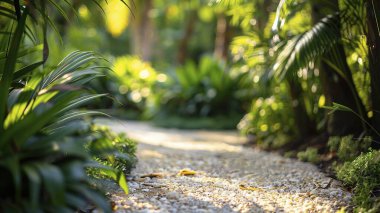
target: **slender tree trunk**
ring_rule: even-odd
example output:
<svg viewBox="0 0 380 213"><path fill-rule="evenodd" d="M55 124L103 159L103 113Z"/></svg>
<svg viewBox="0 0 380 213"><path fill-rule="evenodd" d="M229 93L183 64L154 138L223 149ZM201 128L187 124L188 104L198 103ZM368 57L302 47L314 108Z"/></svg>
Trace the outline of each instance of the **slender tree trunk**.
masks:
<svg viewBox="0 0 380 213"><path fill-rule="evenodd" d="M184 64L187 57L188 46L191 38L194 31L195 26L197 19L197 11L193 10L195 11L190 11L190 13L187 21L185 30L183 35L182 38L179 43L179 47L177 55L177 59L179 64Z"/></svg>
<svg viewBox="0 0 380 213"><path fill-rule="evenodd" d="M228 53L228 49L231 38L232 37L229 23L227 18L224 14L220 14L217 19L216 32L215 42L214 55L217 58L226 61L227 59Z"/></svg>
<svg viewBox="0 0 380 213"><path fill-rule="evenodd" d="M294 116L296 127L299 134L300 140L300 142L316 133L315 124L310 118L307 112L305 104L303 97L303 91L301 86L297 79L290 79L292 80L287 79L290 95L292 101L292 105Z"/></svg>
<svg viewBox="0 0 380 213"><path fill-rule="evenodd" d="M272 0L264 0L262 1L257 3L256 8L260 8L259 9L257 12L258 16L257 21L257 27L259 30L259 36L262 38L264 38L264 31L266 26L267 26L269 19L271 10L269 8L273 2Z"/></svg>
<svg viewBox="0 0 380 213"><path fill-rule="evenodd" d="M356 89L352 78L352 74L346 60L346 55L342 44L338 43L333 51L342 63L338 65L344 74L346 79L341 76L328 64L322 61L319 65L321 75L320 76L324 94L328 104L335 102L341 104L350 108L365 117L364 111L364 107ZM359 134L364 128L361 120L357 116L350 112L336 111L328 116L327 132L331 135L336 135ZM319 20L327 15L323 10L329 9L331 13L339 10L337 0L329 1L328 3L316 0L318 1L313 1L312 8L312 16L313 24L317 24ZM323 56L328 59L332 58L331 53L328 53Z"/></svg>
<svg viewBox="0 0 380 213"><path fill-rule="evenodd" d="M359 111L357 104L353 95L350 87L346 81L339 75L328 65L322 62L319 67L320 67L320 76L324 94L326 99L326 104L331 106L333 102L341 104L350 108L357 112ZM327 130L330 135L337 135L341 136L351 134L358 134L363 130L362 121L355 115L351 112L341 111L338 110L333 113L328 115ZM360 101L361 108L363 107Z"/></svg>
<svg viewBox="0 0 380 213"><path fill-rule="evenodd" d="M132 43L133 53L139 56L144 60L148 61L152 59L153 50L154 36L154 25L152 20L149 16L149 12L153 6L153 0L145 0L143 1L135 1L136 8L133 12L135 17L131 19L132 35L132 40L131 38Z"/></svg>
<svg viewBox="0 0 380 213"><path fill-rule="evenodd" d="M371 107L373 112L373 116L371 121L373 126L375 127L378 132L380 132L380 32L379 28L380 20L380 2L377 0L367 0L366 4L367 8L367 23L368 27L367 36L367 40L369 60L369 67L371 83Z"/></svg>

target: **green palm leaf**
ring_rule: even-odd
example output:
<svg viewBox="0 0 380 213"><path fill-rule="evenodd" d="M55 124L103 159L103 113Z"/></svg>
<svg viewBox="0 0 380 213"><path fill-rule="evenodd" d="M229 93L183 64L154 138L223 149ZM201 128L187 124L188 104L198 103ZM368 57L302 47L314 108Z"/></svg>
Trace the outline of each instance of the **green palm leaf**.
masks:
<svg viewBox="0 0 380 213"><path fill-rule="evenodd" d="M284 46L281 51L278 55L274 64L271 71L270 76L274 76L279 77L282 79L289 74L294 74L299 70L308 66L310 62L312 62L322 57L326 53L333 50L336 44L341 41L340 30L340 16L337 14L326 17L323 19L312 28L308 31L289 40Z"/></svg>

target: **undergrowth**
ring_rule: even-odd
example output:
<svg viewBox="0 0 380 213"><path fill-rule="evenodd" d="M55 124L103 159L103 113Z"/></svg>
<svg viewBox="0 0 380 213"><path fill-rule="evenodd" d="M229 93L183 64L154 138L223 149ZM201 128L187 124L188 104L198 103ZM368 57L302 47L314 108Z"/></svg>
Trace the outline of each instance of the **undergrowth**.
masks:
<svg viewBox="0 0 380 213"><path fill-rule="evenodd" d="M336 154L339 160L344 162L345 161L351 161L361 154L361 152L367 151L370 146L372 142L372 138L368 136L365 137L360 139L354 139L352 134L347 136L341 137L336 136L332 137L330 137L328 142L328 146L331 152L336 152Z"/></svg>
<svg viewBox="0 0 380 213"><path fill-rule="evenodd" d="M380 151L371 150L367 153L364 153L352 161L346 162L342 166L337 168L337 176L345 185L353 188L354 196L353 200L356 206L355 211L358 212L380 212L380 200L376 192L378 192L380 185Z"/></svg>
<svg viewBox="0 0 380 213"><path fill-rule="evenodd" d="M322 160L321 159L318 153L318 149L316 148L309 147L304 151L302 151L297 154L297 158L302 161L314 163L318 163Z"/></svg>
<svg viewBox="0 0 380 213"><path fill-rule="evenodd" d="M125 133L116 133L112 132L109 128L105 126L93 125L91 128L92 136L91 134L92 140L86 147L92 155L94 160L95 160L101 164L111 167L123 172L125 174L129 174L135 166L137 162L137 159L135 155L136 149L136 142L126 137ZM106 177L110 175L104 174L93 168L88 169L88 173L93 176L98 177Z"/></svg>

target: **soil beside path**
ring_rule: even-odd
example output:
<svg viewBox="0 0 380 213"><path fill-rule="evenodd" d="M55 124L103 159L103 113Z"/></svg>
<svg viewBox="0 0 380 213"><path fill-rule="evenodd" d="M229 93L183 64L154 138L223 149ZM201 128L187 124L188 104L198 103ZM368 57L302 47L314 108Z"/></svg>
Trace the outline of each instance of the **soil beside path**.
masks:
<svg viewBox="0 0 380 213"><path fill-rule="evenodd" d="M191 131L157 128L143 122L101 120L97 122L109 126L117 132L125 132L129 137L139 141L137 156L139 160L137 167L132 173L134 178L129 182L130 194L125 196L121 191L111 192L112 199L115 203L117 212L276 212L334 212L349 205L352 195L342 187L339 182L328 177L317 169L314 165L282 157L276 154L242 147L244 138L238 136L236 132L220 131ZM195 175L183 176L177 175L181 169L189 169L195 171ZM157 172L159 177L140 177Z"/></svg>

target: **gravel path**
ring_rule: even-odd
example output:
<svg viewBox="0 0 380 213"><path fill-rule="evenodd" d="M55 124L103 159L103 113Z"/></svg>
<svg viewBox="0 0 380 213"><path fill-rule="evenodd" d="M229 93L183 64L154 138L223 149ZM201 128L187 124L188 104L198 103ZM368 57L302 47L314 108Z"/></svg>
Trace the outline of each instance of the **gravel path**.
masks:
<svg viewBox="0 0 380 213"><path fill-rule="evenodd" d="M139 162L132 174L134 178L129 181L130 195L125 195L119 191L112 193L112 199L115 204L116 212L275 212L334 212L349 205L352 196L337 181L325 176L313 165L282 157L276 154L242 147L244 138L238 136L236 132L198 131L190 131L155 128L146 123L103 120L100 123L108 125L117 132L126 132L128 136L139 141L138 156ZM178 174L182 169L188 169L195 171L195 175L182 176ZM159 177L143 177L153 173Z"/></svg>

